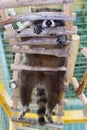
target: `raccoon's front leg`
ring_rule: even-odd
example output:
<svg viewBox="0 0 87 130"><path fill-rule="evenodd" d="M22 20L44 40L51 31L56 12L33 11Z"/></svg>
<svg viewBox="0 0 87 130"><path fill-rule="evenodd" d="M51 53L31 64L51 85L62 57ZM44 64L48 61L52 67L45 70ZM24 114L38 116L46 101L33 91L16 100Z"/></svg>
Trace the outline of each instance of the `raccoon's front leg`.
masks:
<svg viewBox="0 0 87 130"><path fill-rule="evenodd" d="M39 34L42 32L42 26L40 25L36 25L34 28L34 33Z"/></svg>
<svg viewBox="0 0 87 130"><path fill-rule="evenodd" d="M67 44L67 42L70 43L70 42L66 35L62 35L57 37L57 42L56 40L58 48L62 48L63 46Z"/></svg>

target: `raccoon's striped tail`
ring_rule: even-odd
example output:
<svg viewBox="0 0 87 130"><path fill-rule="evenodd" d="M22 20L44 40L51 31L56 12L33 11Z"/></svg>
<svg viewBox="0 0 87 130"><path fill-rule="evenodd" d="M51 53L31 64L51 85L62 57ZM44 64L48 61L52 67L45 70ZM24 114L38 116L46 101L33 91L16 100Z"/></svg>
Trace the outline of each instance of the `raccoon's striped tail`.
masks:
<svg viewBox="0 0 87 130"><path fill-rule="evenodd" d="M37 112L38 116L38 121L40 125L44 125L45 123L45 117L46 105L47 101L45 89L43 88L37 88L37 102L38 108Z"/></svg>

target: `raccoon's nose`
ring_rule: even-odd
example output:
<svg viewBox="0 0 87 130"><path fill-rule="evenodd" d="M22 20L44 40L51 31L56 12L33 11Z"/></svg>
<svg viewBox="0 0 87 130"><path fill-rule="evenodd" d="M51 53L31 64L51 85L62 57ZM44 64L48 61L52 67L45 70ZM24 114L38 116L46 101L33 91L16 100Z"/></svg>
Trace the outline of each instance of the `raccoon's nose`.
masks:
<svg viewBox="0 0 87 130"><path fill-rule="evenodd" d="M46 23L47 27L50 27L52 24L51 20L47 20Z"/></svg>

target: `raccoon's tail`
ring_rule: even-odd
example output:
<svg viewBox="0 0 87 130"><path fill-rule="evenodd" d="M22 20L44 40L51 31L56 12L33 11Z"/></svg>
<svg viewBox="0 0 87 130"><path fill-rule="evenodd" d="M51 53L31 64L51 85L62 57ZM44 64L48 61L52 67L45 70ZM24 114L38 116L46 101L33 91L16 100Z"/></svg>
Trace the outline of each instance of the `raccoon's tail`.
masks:
<svg viewBox="0 0 87 130"><path fill-rule="evenodd" d="M47 100L46 93L44 88L37 88L37 102L38 108L37 112L38 116L38 121L40 125L44 125L45 123L45 116L46 106Z"/></svg>

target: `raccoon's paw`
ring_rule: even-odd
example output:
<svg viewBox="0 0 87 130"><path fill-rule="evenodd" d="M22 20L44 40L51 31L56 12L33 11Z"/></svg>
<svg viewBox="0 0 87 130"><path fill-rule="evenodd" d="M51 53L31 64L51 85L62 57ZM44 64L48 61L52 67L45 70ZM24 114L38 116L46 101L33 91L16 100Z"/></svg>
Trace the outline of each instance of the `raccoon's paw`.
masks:
<svg viewBox="0 0 87 130"><path fill-rule="evenodd" d="M64 45L68 45L67 44L68 39L67 36L63 35L62 36L58 36L57 38L57 42L56 40L58 48L62 48Z"/></svg>
<svg viewBox="0 0 87 130"><path fill-rule="evenodd" d="M46 114L45 112L46 118L48 123L53 123L53 122L50 110L48 109L46 109Z"/></svg>
<svg viewBox="0 0 87 130"><path fill-rule="evenodd" d="M19 119L23 119L24 115L28 112L30 111L28 107L29 106L25 106L24 108L23 106L23 109L20 114L18 118Z"/></svg>
<svg viewBox="0 0 87 130"><path fill-rule="evenodd" d="M46 113L46 118L48 123L53 123L52 117L47 114Z"/></svg>
<svg viewBox="0 0 87 130"><path fill-rule="evenodd" d="M38 27L37 25L34 29L34 33L39 34L42 32L42 27L38 25Z"/></svg>

